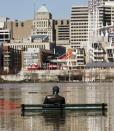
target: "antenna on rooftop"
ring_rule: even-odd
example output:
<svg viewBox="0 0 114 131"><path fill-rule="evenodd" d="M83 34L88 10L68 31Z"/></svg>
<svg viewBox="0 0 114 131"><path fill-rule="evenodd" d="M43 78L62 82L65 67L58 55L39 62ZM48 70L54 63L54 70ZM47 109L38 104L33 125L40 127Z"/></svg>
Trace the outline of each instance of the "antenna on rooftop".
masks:
<svg viewBox="0 0 114 131"><path fill-rule="evenodd" d="M43 6L46 6L46 4L43 4Z"/></svg>
<svg viewBox="0 0 114 131"><path fill-rule="evenodd" d="M33 6L34 18L35 20L35 8L36 4L35 0L33 0Z"/></svg>

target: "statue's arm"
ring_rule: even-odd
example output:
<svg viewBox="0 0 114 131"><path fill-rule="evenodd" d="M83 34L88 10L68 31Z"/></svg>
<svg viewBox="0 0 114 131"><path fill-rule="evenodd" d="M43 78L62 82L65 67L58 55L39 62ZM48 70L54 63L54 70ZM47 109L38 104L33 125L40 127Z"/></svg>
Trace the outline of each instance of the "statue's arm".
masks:
<svg viewBox="0 0 114 131"><path fill-rule="evenodd" d="M47 95L44 100L43 104L47 104L48 102L48 100Z"/></svg>
<svg viewBox="0 0 114 131"><path fill-rule="evenodd" d="M65 104L65 98L63 96L63 104Z"/></svg>

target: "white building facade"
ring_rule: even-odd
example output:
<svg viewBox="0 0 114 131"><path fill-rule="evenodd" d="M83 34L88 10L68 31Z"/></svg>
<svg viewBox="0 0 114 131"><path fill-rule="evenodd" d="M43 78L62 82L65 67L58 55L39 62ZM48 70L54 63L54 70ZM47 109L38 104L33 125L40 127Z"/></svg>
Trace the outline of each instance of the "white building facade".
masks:
<svg viewBox="0 0 114 131"><path fill-rule="evenodd" d="M11 47L12 48L16 49L20 49L27 50L29 48L31 48L36 49L34 48L43 49L50 50L53 44L54 43L46 42L37 42L25 41L27 42L23 41L13 41L9 43L4 43L4 45L7 45Z"/></svg>
<svg viewBox="0 0 114 131"><path fill-rule="evenodd" d="M114 47L111 47L111 43L112 43L110 39L109 35L112 29L111 29L114 24L114 1L106 0L100 0L102 1L96 0L89 0L88 11L89 15L88 18L88 48L87 53L89 54L87 62L98 62L107 61L111 60L107 57L112 56L110 55L106 54L110 52L110 50L107 50ZM112 50L111 52L113 52Z"/></svg>
<svg viewBox="0 0 114 131"><path fill-rule="evenodd" d="M10 30L7 29L7 27L6 23L8 19L9 18L0 17L0 43L7 42L5 41L9 42L11 38L11 35Z"/></svg>
<svg viewBox="0 0 114 131"><path fill-rule="evenodd" d="M34 39L46 41L53 42L53 24L52 15L48 10L44 4L43 6L41 6L39 10L37 10L35 17L33 21L33 28L32 33L33 39L36 38Z"/></svg>
<svg viewBox="0 0 114 131"><path fill-rule="evenodd" d="M34 68L34 70L36 66L37 67L40 63L39 62L40 50L37 48L38 49L28 48L26 52L25 50L23 53L23 66L25 69L30 68Z"/></svg>

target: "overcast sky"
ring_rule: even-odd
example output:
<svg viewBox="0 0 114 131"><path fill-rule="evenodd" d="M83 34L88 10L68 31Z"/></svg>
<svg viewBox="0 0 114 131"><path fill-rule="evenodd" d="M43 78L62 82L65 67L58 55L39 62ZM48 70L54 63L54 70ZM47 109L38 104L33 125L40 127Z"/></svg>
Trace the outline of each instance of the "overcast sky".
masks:
<svg viewBox="0 0 114 131"><path fill-rule="evenodd" d="M54 19L55 17L56 19L63 18L70 18L71 10L72 5L87 5L87 0L0 0L0 16L3 17L9 17L9 18L22 20L27 19L32 19L34 15L34 5L35 5L35 10L39 9L42 4L46 4L47 7L50 12L52 13ZM36 3L34 4L32 3Z"/></svg>

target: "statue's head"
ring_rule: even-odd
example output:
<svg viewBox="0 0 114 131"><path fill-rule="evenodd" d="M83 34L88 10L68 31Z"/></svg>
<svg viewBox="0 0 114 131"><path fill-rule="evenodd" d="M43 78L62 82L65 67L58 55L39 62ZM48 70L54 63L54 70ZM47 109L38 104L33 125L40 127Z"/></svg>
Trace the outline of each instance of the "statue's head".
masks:
<svg viewBox="0 0 114 131"><path fill-rule="evenodd" d="M58 86L54 86L53 89L53 94L58 94L59 92L59 87Z"/></svg>

